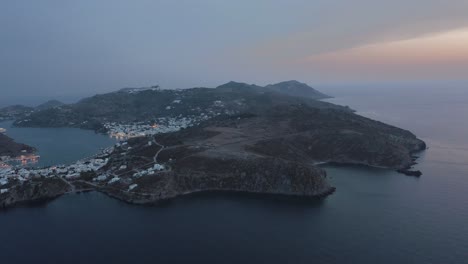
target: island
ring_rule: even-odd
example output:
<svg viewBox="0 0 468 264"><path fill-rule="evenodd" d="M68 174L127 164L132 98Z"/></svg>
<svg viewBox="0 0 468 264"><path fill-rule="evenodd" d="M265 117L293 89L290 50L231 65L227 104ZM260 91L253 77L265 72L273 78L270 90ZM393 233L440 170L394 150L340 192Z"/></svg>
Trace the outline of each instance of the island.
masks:
<svg viewBox="0 0 468 264"><path fill-rule="evenodd" d="M119 137L122 141L89 159L65 166L36 169L7 169L0 173L0 206L5 208L27 202L51 199L67 193L97 191L126 202L137 204L151 204L189 194L214 191L225 192L256 193L311 198L324 197L334 192L335 188L328 183L326 171L318 165L325 163L362 165L389 169L408 173L415 160L415 154L427 148L425 143L408 131L357 115L352 109L318 100L329 97L296 80L264 87L234 82L230 82L215 88L197 88L178 90L162 90L157 86L138 89L123 89L117 92L90 97L71 105L63 105L35 112L14 122L19 126L79 127ZM297 96L305 89L310 89L306 96Z"/></svg>

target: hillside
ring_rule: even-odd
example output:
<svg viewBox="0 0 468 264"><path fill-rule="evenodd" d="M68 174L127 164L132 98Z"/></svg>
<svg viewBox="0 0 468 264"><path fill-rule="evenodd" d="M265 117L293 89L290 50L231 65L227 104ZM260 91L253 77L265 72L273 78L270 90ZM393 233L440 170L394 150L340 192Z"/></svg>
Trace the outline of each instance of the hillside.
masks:
<svg viewBox="0 0 468 264"><path fill-rule="evenodd" d="M285 95L263 87L241 83L230 82L215 88L196 88L181 90L161 90L157 88L147 89L123 89L119 91L86 98L75 104L63 105L59 108L51 108L33 113L29 116L16 121L15 125L19 126L42 127L78 127L88 129L101 130L104 122L123 122L146 121L162 117L195 116L203 115L214 116L220 114L236 114L247 112L260 113L275 105L288 104L304 104L319 108L333 108L347 110L346 108L308 98Z"/></svg>
<svg viewBox="0 0 468 264"><path fill-rule="evenodd" d="M0 133L0 156L8 156L13 157L18 156L25 153L31 153L35 151L36 150L32 147L25 145L26 144L17 143L12 139L4 134Z"/></svg>
<svg viewBox="0 0 468 264"><path fill-rule="evenodd" d="M109 156L110 162L95 175L119 175L110 186L105 182L93 184L101 191L111 196L131 203L146 204L198 192L213 191L242 192L312 197L323 196L335 191L326 178L326 172L314 164L322 162L332 162L342 164L355 164L382 167L396 170L409 168L413 162L412 154L425 149L425 144L410 132L359 116L350 112L333 109L319 109L303 105L277 106L268 113L258 114L245 114L238 116L219 116L198 126L171 133L131 139L126 146L119 147ZM164 169L157 171L152 170L155 163Z"/></svg>
<svg viewBox="0 0 468 264"><path fill-rule="evenodd" d="M35 107L26 106L22 105L15 105L9 106L2 108L0 108L0 120L7 120L24 119L28 117L33 113L48 109L62 106L65 104L57 100L51 100L46 102Z"/></svg>
<svg viewBox="0 0 468 264"><path fill-rule="evenodd" d="M0 120L7 120L18 119L23 118L31 114L34 110L34 109L35 108L22 105L11 105L13 106L9 106L2 108L0 108Z"/></svg>

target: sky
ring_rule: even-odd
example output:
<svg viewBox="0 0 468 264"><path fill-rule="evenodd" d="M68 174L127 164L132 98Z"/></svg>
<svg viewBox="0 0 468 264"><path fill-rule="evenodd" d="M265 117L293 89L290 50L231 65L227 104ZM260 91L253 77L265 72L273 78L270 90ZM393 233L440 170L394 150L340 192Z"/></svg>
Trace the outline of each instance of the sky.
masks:
<svg viewBox="0 0 468 264"><path fill-rule="evenodd" d="M126 87L141 87L159 84L164 88L213 87L231 80L263 85L280 81L295 79L314 86L340 84L422 82L454 80L468 81L468 0L395 0L391 1L375 0L240 0L232 1L210 0L40 0L0 0L0 103L29 98L69 98L107 92Z"/></svg>

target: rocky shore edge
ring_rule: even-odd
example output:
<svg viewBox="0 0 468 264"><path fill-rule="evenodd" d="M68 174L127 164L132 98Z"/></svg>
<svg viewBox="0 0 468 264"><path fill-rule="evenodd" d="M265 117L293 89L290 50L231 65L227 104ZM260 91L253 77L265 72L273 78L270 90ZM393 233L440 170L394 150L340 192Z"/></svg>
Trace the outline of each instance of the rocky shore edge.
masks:
<svg viewBox="0 0 468 264"><path fill-rule="evenodd" d="M31 207L42 206L67 194L77 194L89 192L99 192L114 199L133 205L141 205L145 206L156 205L176 199L201 194L216 193L223 194L250 195L271 196L289 198L297 200L312 200L323 199L337 191L335 187L328 187L320 192L312 194L291 193L271 192L261 192L237 189L196 189L181 193L174 193L169 195L161 196L154 194L142 194L135 192L130 192L122 190L102 187L86 188L82 188L73 190L67 185L57 178L52 180L47 184L55 185L55 187L63 188L58 190L53 188L49 190L46 189L32 188L33 192L24 192L28 187L22 188L22 190L15 190L7 196L0 196L0 210L8 210L17 207Z"/></svg>
<svg viewBox="0 0 468 264"><path fill-rule="evenodd" d="M105 189L95 190L106 195L110 197L129 204L138 205L158 205L158 204L174 200L178 198L188 197L201 194L224 194L247 195L259 195L265 197L271 196L278 197L290 198L300 200L313 200L326 198L327 196L331 195L336 191L336 187L329 187L328 189L323 191L323 192L312 195L292 194L284 193L262 192L246 191L242 190L230 189L213 189L195 190L171 196L163 197L143 195L132 195L127 192L123 191L114 192Z"/></svg>

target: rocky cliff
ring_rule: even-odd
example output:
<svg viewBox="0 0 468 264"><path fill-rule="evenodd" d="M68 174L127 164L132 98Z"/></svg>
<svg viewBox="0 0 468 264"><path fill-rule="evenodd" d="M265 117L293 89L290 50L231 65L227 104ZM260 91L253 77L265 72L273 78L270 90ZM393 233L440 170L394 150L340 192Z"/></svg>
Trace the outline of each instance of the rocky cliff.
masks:
<svg viewBox="0 0 468 264"><path fill-rule="evenodd" d="M7 192L0 194L0 208L7 208L19 204L29 204L34 202L38 202L45 201L55 198L61 195L70 190L70 187L66 183L61 180L57 178L41 178L39 179L34 179L23 183L17 182L16 184L10 183L9 186L4 186L1 188L5 188L9 187Z"/></svg>

